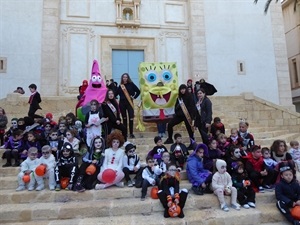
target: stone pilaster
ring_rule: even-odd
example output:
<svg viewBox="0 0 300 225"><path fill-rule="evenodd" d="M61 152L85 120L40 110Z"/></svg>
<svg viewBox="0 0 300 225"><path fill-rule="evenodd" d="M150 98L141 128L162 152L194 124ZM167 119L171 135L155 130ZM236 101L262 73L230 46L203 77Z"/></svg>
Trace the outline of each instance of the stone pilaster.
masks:
<svg viewBox="0 0 300 225"><path fill-rule="evenodd" d="M281 4L279 3L277 4L271 4L268 13L270 13L272 26L272 32L274 49L274 53L276 66L277 78L278 82L279 104L287 107L293 110L296 110L292 103L292 98L289 73L287 53L285 35L284 26L284 22L282 13Z"/></svg>
<svg viewBox="0 0 300 225"><path fill-rule="evenodd" d="M189 13L190 17L189 26L190 27L189 34L189 50L190 54L188 55L190 64L190 74L189 78L191 78L195 81L201 78L208 79L207 62L207 57L206 42L205 29L204 6L204 0L190 0L189 3Z"/></svg>
<svg viewBox="0 0 300 225"><path fill-rule="evenodd" d="M41 65L41 85L40 92L45 96L58 96L59 62L59 45L60 23L60 9L61 5L60 0L44 0L43 4L42 39Z"/></svg>

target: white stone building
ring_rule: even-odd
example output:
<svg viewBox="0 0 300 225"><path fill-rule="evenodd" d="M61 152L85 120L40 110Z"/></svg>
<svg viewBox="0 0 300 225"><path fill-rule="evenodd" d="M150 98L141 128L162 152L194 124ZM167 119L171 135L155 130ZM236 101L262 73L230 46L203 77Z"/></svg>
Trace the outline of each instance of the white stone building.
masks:
<svg viewBox="0 0 300 225"><path fill-rule="evenodd" d="M263 11L265 0L260 0L256 6L252 1L220 0L74 0L0 0L0 66L0 98L4 98L7 93L11 93L17 86L22 86L28 92L28 85L35 82L43 96L55 96L76 95L83 79L88 79L93 59L97 59L100 64L102 74L107 79L113 77L119 82L120 73L118 69L125 68L135 60L137 64L139 59L130 59L131 50L141 52L144 61L153 62L162 61L177 62L180 81L184 83L191 77L194 81L203 78L214 85L218 90L217 95L224 96L238 95L243 92L252 92L259 97L280 105L292 108L292 100L281 5L272 3L269 12L265 15ZM124 52L126 60L119 59ZM131 68L132 73L135 74L135 68ZM119 61L124 65L118 65Z"/></svg>

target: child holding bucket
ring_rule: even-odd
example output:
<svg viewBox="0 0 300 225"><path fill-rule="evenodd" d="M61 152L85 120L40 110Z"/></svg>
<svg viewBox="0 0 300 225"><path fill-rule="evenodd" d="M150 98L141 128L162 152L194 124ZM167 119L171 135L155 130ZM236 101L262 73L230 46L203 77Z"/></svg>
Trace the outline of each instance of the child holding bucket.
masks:
<svg viewBox="0 0 300 225"><path fill-rule="evenodd" d="M38 165L40 164L39 161L38 157L37 159L38 153L38 149L35 147L30 147L28 150L28 155L27 159L22 162L21 165L21 170L19 174L18 175L18 185L19 185L16 191L20 191L25 190L25 184L28 183L28 191L30 191L34 190L35 183L35 179L33 173Z"/></svg>
<svg viewBox="0 0 300 225"><path fill-rule="evenodd" d="M124 178L124 174L122 170L123 166L123 162L124 152L120 147L123 146L124 142L124 138L121 132L120 132L116 130L109 135L108 134L107 140L107 144L109 148L105 150L104 162L103 163L100 172L97 177L100 182L101 180L101 184L97 184L95 187L96 190L103 189L104 189L110 186L115 185L119 187L124 187L124 183L120 181Z"/></svg>
<svg viewBox="0 0 300 225"><path fill-rule="evenodd" d="M79 169L79 175L75 186L75 190L79 192L82 192L86 190L84 189L89 189L87 190L93 189L97 180L97 175L98 175L100 171L100 167L102 166L104 158L104 151L105 147L103 138L99 137L101 136L96 136L92 141L91 146L87 152L85 154L82 159L82 163Z"/></svg>

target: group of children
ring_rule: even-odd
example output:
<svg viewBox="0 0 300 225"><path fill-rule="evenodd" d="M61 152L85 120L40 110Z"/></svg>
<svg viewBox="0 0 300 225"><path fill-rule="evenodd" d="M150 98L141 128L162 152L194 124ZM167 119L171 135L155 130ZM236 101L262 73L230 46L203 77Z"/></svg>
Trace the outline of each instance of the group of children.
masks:
<svg viewBox="0 0 300 225"><path fill-rule="evenodd" d="M291 149L289 151L284 140L276 140L270 148L262 148L254 143L254 137L248 130L249 123L241 121L238 129L231 129L229 138L224 134L225 128L220 119L216 117L211 127L209 145L194 143L194 150L190 155L187 148L182 142L182 136L178 133L174 135L175 143L171 145L169 150L164 146L160 135L154 138L155 145L152 150L147 153L146 166L142 166L140 157L136 154L136 146L131 143L125 145L125 152L122 148L125 141L121 132L115 131L108 135L106 141L100 136L94 137L89 145L84 145L81 122L77 120L74 114L70 113L65 117L60 119L57 125L52 119L52 115L48 114L45 120L36 119L38 126L33 127L30 118L12 119L12 126L6 133L5 151L2 157L7 159L7 163L2 167L15 166L22 166L18 177L18 191L24 190L27 182L28 190L43 190L45 177L49 178L48 184L50 190L70 189L80 192L92 189L104 189L114 185L124 188L124 179L128 187L134 186L141 188L141 201L145 200L148 187L157 186L159 190L157 195L165 209L164 216L170 217L169 210L176 205L181 209L177 216L184 217L183 210L188 193L186 189L180 190L179 186L180 180L179 171L186 168L188 178L192 185L192 189L195 194L214 193L220 202L220 208L225 211L229 211L229 207L225 200L224 195L231 195L231 207L239 211L242 205L244 209L255 208L255 198L256 192L273 191L275 186L278 209L293 223L299 225L299 221L294 220L285 208L300 205L300 195L299 186L295 178L295 170L300 169L300 155L299 142L295 141L290 142ZM42 174L36 170L42 166L45 170ZM283 166L281 161L290 163ZM86 151L81 152L83 145ZM29 181L23 178L29 176ZM0 115L4 110L0 109ZM15 159L14 164L11 159Z"/></svg>

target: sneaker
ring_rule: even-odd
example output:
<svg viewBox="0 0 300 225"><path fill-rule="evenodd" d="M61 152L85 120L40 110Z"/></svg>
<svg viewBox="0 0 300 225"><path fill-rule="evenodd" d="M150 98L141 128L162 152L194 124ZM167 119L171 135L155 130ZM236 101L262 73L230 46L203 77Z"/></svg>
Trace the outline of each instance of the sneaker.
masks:
<svg viewBox="0 0 300 225"><path fill-rule="evenodd" d="M6 167L11 167L12 166L11 163L7 163L1 166L5 168Z"/></svg>
<svg viewBox="0 0 300 225"><path fill-rule="evenodd" d="M132 185L134 186L136 182L134 178L132 181Z"/></svg>
<svg viewBox="0 0 300 225"><path fill-rule="evenodd" d="M294 220L293 223L293 225L300 225L300 221L298 220Z"/></svg>
<svg viewBox="0 0 300 225"><path fill-rule="evenodd" d="M193 186L192 189L196 195L203 195L203 189L201 187Z"/></svg>
<svg viewBox="0 0 300 225"><path fill-rule="evenodd" d="M231 207L237 210L240 210L240 205L236 203L235 204L231 204Z"/></svg>
<svg viewBox="0 0 300 225"><path fill-rule="evenodd" d="M164 143L165 144L173 144L175 142L171 139L169 138L168 137Z"/></svg>
<svg viewBox="0 0 300 225"><path fill-rule="evenodd" d="M20 162L16 162L13 166L14 167L19 167L20 166Z"/></svg>
<svg viewBox="0 0 300 225"><path fill-rule="evenodd" d="M141 201L145 201L145 197L141 197Z"/></svg>
<svg viewBox="0 0 300 225"><path fill-rule="evenodd" d="M95 186L95 190L105 189L105 184L96 184Z"/></svg>
<svg viewBox="0 0 300 225"><path fill-rule="evenodd" d="M16 191L20 191L25 190L25 186L21 185L17 187L19 188L16 189Z"/></svg>
<svg viewBox="0 0 300 225"><path fill-rule="evenodd" d="M249 209L251 207L247 204L244 204L242 207L246 209Z"/></svg>
<svg viewBox="0 0 300 225"><path fill-rule="evenodd" d="M34 186L29 186L28 189L28 191L33 191L34 190Z"/></svg>
<svg viewBox="0 0 300 225"><path fill-rule="evenodd" d="M258 186L260 187L258 188L260 193L264 193L265 191L263 187L262 186Z"/></svg>
<svg viewBox="0 0 300 225"><path fill-rule="evenodd" d="M133 183L130 179L127 184L128 187L133 187Z"/></svg>
<svg viewBox="0 0 300 225"><path fill-rule="evenodd" d="M75 187L75 190L78 192L84 192L85 190L85 188L79 183L77 183Z"/></svg>
<svg viewBox="0 0 300 225"><path fill-rule="evenodd" d="M124 182L119 182L115 184L117 185L115 186L123 188L124 186Z"/></svg>
<svg viewBox="0 0 300 225"><path fill-rule="evenodd" d="M263 188L266 190L264 191L268 191L272 192L273 190L273 188L272 187L268 185L264 185Z"/></svg>
<svg viewBox="0 0 300 225"><path fill-rule="evenodd" d="M68 184L68 187L67 185L66 190L72 190L73 186L73 184Z"/></svg>
<svg viewBox="0 0 300 225"><path fill-rule="evenodd" d="M251 202L248 202L248 204L251 208L255 208L256 207L255 203Z"/></svg>
<svg viewBox="0 0 300 225"><path fill-rule="evenodd" d="M35 190L38 191L40 191L44 189L44 185L38 185Z"/></svg>
<svg viewBox="0 0 300 225"><path fill-rule="evenodd" d="M225 204L222 206L221 207L221 208L223 211L228 212L229 210L228 206Z"/></svg>
<svg viewBox="0 0 300 225"><path fill-rule="evenodd" d="M134 134L130 134L130 138L135 138L135 135Z"/></svg>
<svg viewBox="0 0 300 225"><path fill-rule="evenodd" d="M61 188L60 184L57 184L55 188L55 191L60 191L61 189Z"/></svg>
<svg viewBox="0 0 300 225"><path fill-rule="evenodd" d="M49 185L49 190L51 191L55 190L55 187L51 185L50 187Z"/></svg>

